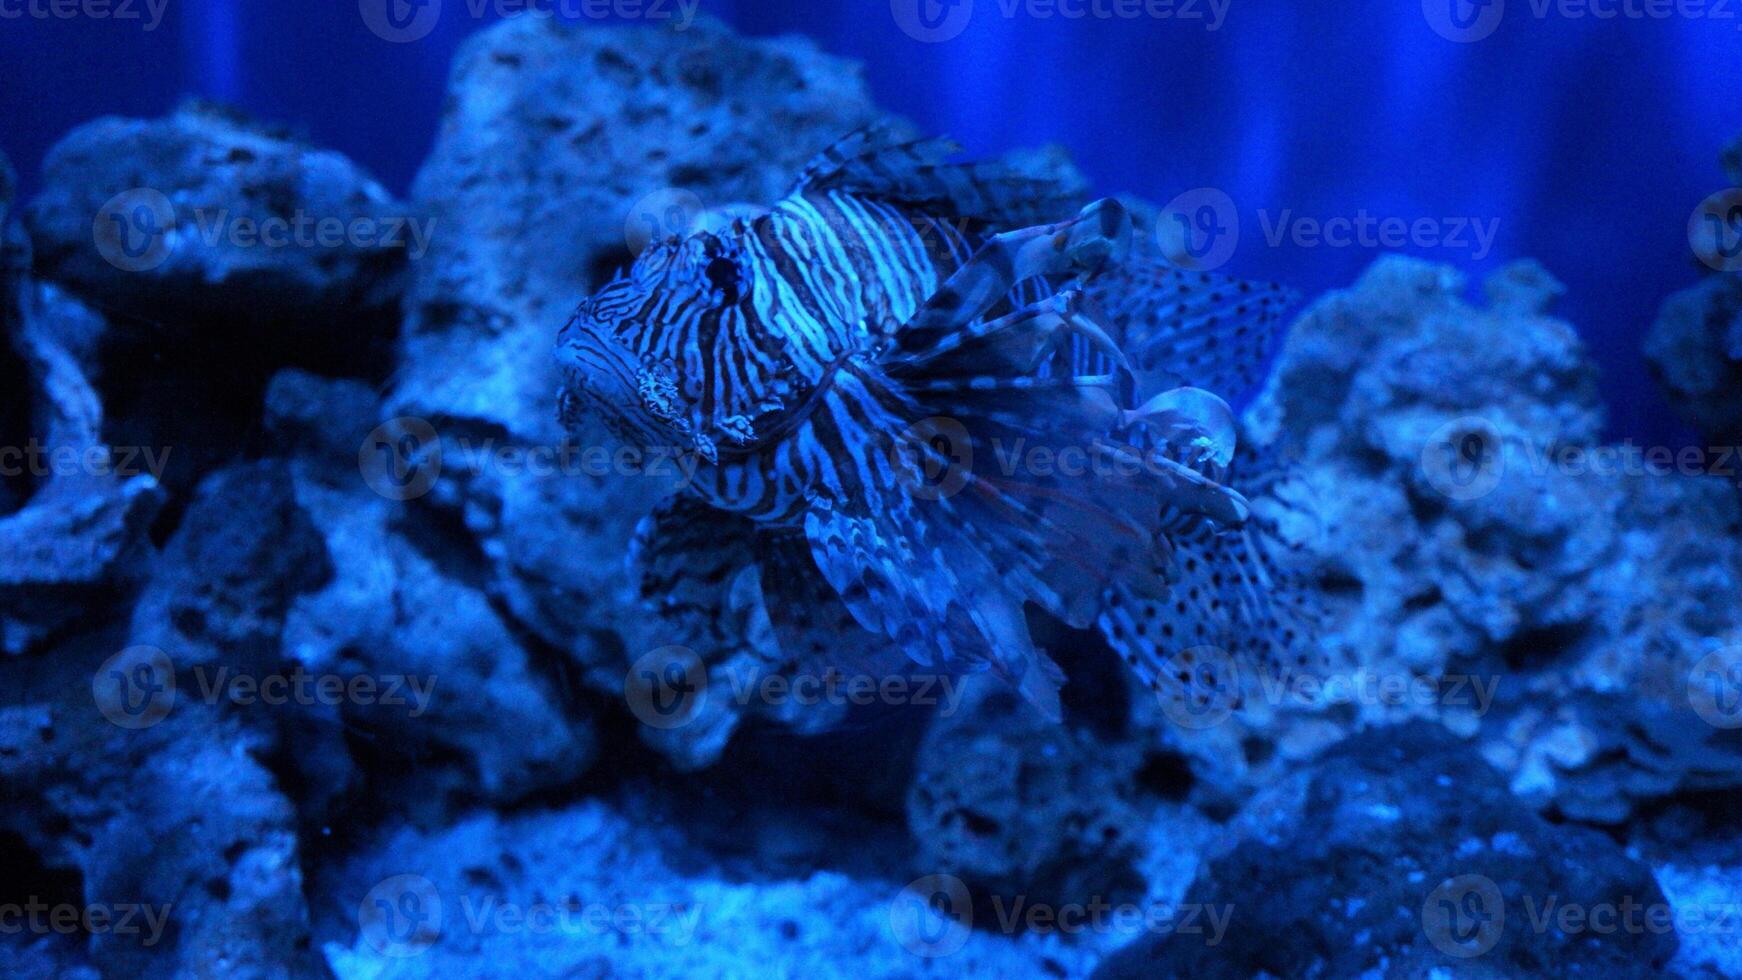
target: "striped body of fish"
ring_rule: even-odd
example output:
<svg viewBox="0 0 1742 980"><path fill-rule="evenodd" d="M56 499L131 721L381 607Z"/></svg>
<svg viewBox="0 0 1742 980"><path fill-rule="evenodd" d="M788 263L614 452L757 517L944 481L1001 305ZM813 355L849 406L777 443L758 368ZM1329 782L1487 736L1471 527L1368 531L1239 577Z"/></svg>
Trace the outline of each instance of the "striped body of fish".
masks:
<svg viewBox="0 0 1742 980"><path fill-rule="evenodd" d="M910 663L948 671L994 670L1054 718L1063 672L1032 644L1024 616L1029 603L1080 629L1095 623L1152 689L1198 703L1228 694L1227 659L1202 655L1212 647L1275 668L1300 644L1272 596L1278 587L1230 475L1237 443L1233 415L1214 391L1250 385L1261 368L1286 299L1280 290L1179 270L1133 247L1129 216L1111 199L1080 206L1076 188L987 165L946 163L950 148L934 141L902 143L874 129L851 136L810 164L789 196L761 215L650 247L628 272L585 302L559 338L565 420L597 419L626 444L694 451L703 461L694 484L643 522L633 558L643 594L683 637L704 644L741 572L753 568L783 656L795 670L897 672Z"/></svg>

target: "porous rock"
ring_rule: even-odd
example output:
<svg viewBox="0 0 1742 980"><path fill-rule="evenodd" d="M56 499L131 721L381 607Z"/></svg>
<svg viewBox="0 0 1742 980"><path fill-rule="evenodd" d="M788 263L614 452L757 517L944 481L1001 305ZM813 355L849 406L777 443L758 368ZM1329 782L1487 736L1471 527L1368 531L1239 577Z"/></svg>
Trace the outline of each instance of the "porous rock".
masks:
<svg viewBox="0 0 1742 980"><path fill-rule="evenodd" d="M282 639L283 660L312 674L401 680L399 703L347 701L337 709L361 768L381 787L390 785L420 819L440 819L452 804L481 800L508 804L535 792L574 785L593 759L596 742L588 710L575 696L579 680L502 614L482 587L488 569L466 536L372 490L360 468L355 430L376 414L376 396L361 384L290 372L270 384L266 427L303 450L290 465L294 498L332 567L332 576L295 600L286 611ZM413 681L428 693L421 703L411 695Z"/></svg>
<svg viewBox="0 0 1742 980"><path fill-rule="evenodd" d="M49 285L36 282L28 275L28 244L9 219L0 215L0 234L6 243L0 306L5 341L0 346L0 652L18 654L44 641L85 614L117 604L130 590L149 551L146 531L162 500L156 469L164 456L112 451L106 439L104 406L65 340L85 334L99 318L80 303ZM10 171L0 159L0 212L9 213Z"/></svg>
<svg viewBox="0 0 1742 980"><path fill-rule="evenodd" d="M1716 274L1667 298L1644 344L1645 354L1657 379L1677 411L1715 444L1736 445L1742 438L1742 280L1734 275Z"/></svg>
<svg viewBox="0 0 1742 980"><path fill-rule="evenodd" d="M26 212L40 274L164 329L221 318L233 329L297 322L305 337L337 318L355 324L359 310L381 310L391 305L414 242L405 231L406 211L383 187L342 156L213 104L191 101L161 120L102 118L75 129L51 150L43 166L43 188Z"/></svg>
<svg viewBox="0 0 1742 980"><path fill-rule="evenodd" d="M128 717L103 700L100 688L112 682L109 658L128 643L123 633L82 635L55 648L52 655L4 664L14 701L0 713L0 776L10 799L27 805L7 807L0 821L42 867L77 877L74 905L122 912L148 908L163 928L148 928L144 913L130 916L131 928L91 932L89 958L105 975L318 978L330 975L310 945L294 809L253 753L265 749L240 725L198 697L189 678L178 678L166 701L153 693L140 702L149 713L162 704L165 713Z"/></svg>
<svg viewBox="0 0 1742 980"><path fill-rule="evenodd" d="M258 427L261 389L277 369L290 364L341 376L377 379L386 376L405 270L412 256L426 250L433 229L343 156L211 104L190 102L160 120L101 118L74 131L52 149L44 166L44 188L26 209L38 273L105 310L107 323L62 338L110 410L109 435L119 445L175 449L162 481L174 493L190 492L202 475L244 456Z"/></svg>
<svg viewBox="0 0 1742 980"><path fill-rule="evenodd" d="M918 850L916 864L932 873L958 875L972 885L1003 895L1066 896L1112 895L1130 890L1139 879L1133 865L1140 851L1134 774L1142 758L1134 745L1050 722L993 681L972 686L962 704L945 706L922 742L907 797L907 820Z"/></svg>
<svg viewBox="0 0 1742 980"><path fill-rule="evenodd" d="M1094 961L1091 949L1053 935L1009 934L994 925L972 929L943 920L932 933L898 929L893 912L910 878L891 867L887 876L856 876L832 869L756 873L747 881L726 864L682 845L684 819L667 822L624 800L582 800L564 809L474 814L436 831L391 828L347 860L324 867L312 882L315 916L324 954L340 976L392 975L408 978L491 978L509 974L574 977L792 975L827 977L917 975L938 962L968 976L1083 976ZM414 934L358 913L367 899L436 895L441 904L440 928ZM895 866L901 854L870 854L871 844L855 839L850 850ZM924 942L942 937L952 945L946 956L928 959ZM992 908L980 906L975 921L996 923ZM543 928L513 917L534 910Z"/></svg>
<svg viewBox="0 0 1742 980"><path fill-rule="evenodd" d="M1420 722L1372 731L1340 744L1318 764L1255 798L1236 824L1241 844L1211 863L1187 895L1188 904L1228 911L1225 934L1176 932L1146 937L1109 959L1095 975L1102 978L1170 976L1360 976L1432 976L1436 970L1463 976L1571 975L1658 976L1678 949L1673 930L1648 927L1647 910L1669 908L1650 871L1609 838L1591 829L1549 823L1511 796L1501 775L1472 758L1471 748L1436 726ZM1631 906L1634 929L1565 928L1562 907L1620 913ZM1597 925L1602 914L1577 921Z"/></svg>

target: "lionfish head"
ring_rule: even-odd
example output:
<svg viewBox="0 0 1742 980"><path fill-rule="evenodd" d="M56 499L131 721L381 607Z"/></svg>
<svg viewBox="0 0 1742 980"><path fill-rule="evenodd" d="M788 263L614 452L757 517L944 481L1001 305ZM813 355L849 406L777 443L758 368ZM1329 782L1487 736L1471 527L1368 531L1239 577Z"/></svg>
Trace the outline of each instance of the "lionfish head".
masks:
<svg viewBox="0 0 1742 980"><path fill-rule="evenodd" d="M680 361L650 353L665 349L659 335L678 326L681 318L702 316L738 302L740 269L714 235L702 234L683 241L672 240L649 248L629 273L610 282L582 304L559 335L558 356L564 371L563 418L572 428L594 418L624 444L644 449L669 448L696 452L709 461L717 459L716 444L697 404L700 379Z"/></svg>

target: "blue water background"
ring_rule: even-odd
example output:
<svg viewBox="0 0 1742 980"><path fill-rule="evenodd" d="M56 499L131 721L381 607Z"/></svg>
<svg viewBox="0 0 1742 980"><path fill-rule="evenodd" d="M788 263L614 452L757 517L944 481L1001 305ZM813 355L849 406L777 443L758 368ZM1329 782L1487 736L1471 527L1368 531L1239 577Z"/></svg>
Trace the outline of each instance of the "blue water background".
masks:
<svg viewBox="0 0 1742 980"><path fill-rule="evenodd" d="M1474 248L1404 248L1481 274L1517 257L1536 256L1571 289L1558 309L1578 326L1604 370L1615 435L1657 444L1686 439L1657 394L1639 356L1640 341L1665 295L1697 279L1686 238L1687 216L1701 199L1725 185L1714 158L1726 140L1742 131L1742 0L1699 18L1572 17L1514 0L1493 35L1472 44L1447 40L1429 26L1432 9L1412 0L1233 0L1218 30L1203 20L1040 16L1007 0L981 0L959 37L924 43L903 32L888 0L703 0L701 9L754 36L801 32L834 53L861 60L879 102L981 155L1049 141L1065 144L1100 189L1166 200L1190 188L1217 186L1235 202L1244 227L1230 271L1285 280L1310 294L1349 283L1379 250L1267 244L1262 225L1282 215L1499 220L1492 254L1477 258ZM139 22L0 18L0 144L21 171L26 193L38 185L42 154L68 128L102 114L159 115L188 93L225 100L266 119L289 122L361 162L402 193L434 138L449 63L460 41L498 16L474 17L465 0L448 0L433 33L416 43L390 44L366 29L355 0L169 0L161 27L146 33ZM6 10L51 0L0 0Z"/></svg>

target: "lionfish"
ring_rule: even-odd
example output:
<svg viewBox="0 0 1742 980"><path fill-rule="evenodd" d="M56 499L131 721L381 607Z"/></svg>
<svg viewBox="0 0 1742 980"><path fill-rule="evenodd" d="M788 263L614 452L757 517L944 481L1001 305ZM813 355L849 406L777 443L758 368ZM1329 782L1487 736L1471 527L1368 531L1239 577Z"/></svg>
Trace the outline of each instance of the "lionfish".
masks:
<svg viewBox="0 0 1742 980"><path fill-rule="evenodd" d="M563 421L573 429L595 418L624 443L691 450L701 459L693 482L641 522L631 560L643 597L677 629L704 629L729 606L731 585L750 569L788 669L994 671L1049 718L1059 719L1063 670L1035 645L1024 615L1029 604L1080 630L1095 626L1151 690L1196 704L1227 695L1228 664L1291 667L1306 660L1247 500L1232 486L1238 427L1222 393L1250 388L1263 370L1291 296L1284 289L1176 267L1135 236L1127 210L1111 198L1086 204L1072 181L1032 176L1000 163L950 163L957 149L942 140L901 141L877 126L852 134L808 163L790 194L762 213L650 245L628 270L584 302L559 334Z"/></svg>

